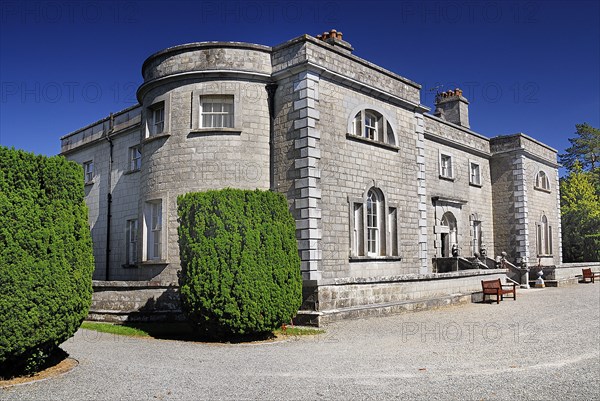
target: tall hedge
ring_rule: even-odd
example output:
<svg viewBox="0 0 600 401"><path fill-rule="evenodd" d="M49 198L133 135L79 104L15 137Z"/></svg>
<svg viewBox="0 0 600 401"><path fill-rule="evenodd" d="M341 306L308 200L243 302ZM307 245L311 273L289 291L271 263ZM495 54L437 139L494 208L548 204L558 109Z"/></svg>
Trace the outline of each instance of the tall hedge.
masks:
<svg viewBox="0 0 600 401"><path fill-rule="evenodd" d="M295 222L288 209L287 202L283 195L274 192L225 189L224 190L185 194L178 198L179 234L179 245L182 267L180 279L180 287L183 310L203 333L213 336L245 335L269 332L287 322L295 316L301 304L302 283L297 245L295 237Z"/></svg>
<svg viewBox="0 0 600 401"><path fill-rule="evenodd" d="M93 266L92 242L87 219L87 210L84 203L83 170L77 163L67 161L62 157L50 157L38 156L22 151L0 147L0 372L17 372L22 369L29 373L39 367L58 345L73 335L87 314L91 301L92 288L91 281Z"/></svg>

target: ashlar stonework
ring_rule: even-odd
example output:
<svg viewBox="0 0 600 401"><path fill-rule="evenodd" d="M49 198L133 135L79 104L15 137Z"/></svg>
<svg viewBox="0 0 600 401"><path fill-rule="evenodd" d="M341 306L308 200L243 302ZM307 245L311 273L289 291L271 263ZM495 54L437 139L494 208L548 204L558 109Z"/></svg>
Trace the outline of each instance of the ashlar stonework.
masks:
<svg viewBox="0 0 600 401"><path fill-rule="evenodd" d="M438 93L435 112L420 103L421 85L351 54L354 48L336 31L315 37L303 35L274 47L235 42L201 42L172 47L150 56L142 65L143 82L137 92L138 104L60 138L62 155L87 166L86 199L89 209L96 264L94 277L98 291L95 316L112 313L117 321L137 312L176 312L177 273L180 267L177 238L176 197L182 193L229 187L272 190L285 194L296 221L305 299L300 315L317 324L335 316L358 316L419 307L418 300L443 304L477 289L482 276L493 278L505 275L507 270L498 269L498 259L505 251L506 261L518 266L552 266L562 263L557 151L522 133L489 138L473 130L469 123L468 101L459 89ZM109 299L105 288L117 288L124 307ZM161 298L170 300L161 309Z"/></svg>

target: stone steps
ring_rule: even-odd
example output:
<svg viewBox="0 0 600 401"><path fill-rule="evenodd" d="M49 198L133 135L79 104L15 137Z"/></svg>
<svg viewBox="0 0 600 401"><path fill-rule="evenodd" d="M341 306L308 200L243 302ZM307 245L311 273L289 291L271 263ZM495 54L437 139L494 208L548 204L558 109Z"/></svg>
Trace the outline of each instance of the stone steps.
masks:
<svg viewBox="0 0 600 401"><path fill-rule="evenodd" d="M477 293L473 294L453 294L448 296L426 299L417 299L394 302L365 305L336 309L319 312L313 311L300 311L294 320L294 324L313 326L319 326L339 320L361 318L376 316L383 316L391 314L413 311L425 310L447 306L464 304L477 301L474 297Z"/></svg>

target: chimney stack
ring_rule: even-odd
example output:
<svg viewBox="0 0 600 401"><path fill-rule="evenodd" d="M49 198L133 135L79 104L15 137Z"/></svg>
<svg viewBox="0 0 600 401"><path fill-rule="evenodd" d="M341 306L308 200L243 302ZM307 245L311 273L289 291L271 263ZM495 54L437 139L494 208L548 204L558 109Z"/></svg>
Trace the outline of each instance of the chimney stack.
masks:
<svg viewBox="0 0 600 401"><path fill-rule="evenodd" d="M468 113L468 100L462 96L463 91L457 87L455 90L449 90L445 92L439 93L436 95L435 104L436 108L434 115L442 119L466 128L470 128Z"/></svg>
<svg viewBox="0 0 600 401"><path fill-rule="evenodd" d="M316 35L316 38L325 42L329 44L337 47L350 54L354 49L351 44L343 40L343 33L338 31L332 28L329 32L323 32L322 34Z"/></svg>

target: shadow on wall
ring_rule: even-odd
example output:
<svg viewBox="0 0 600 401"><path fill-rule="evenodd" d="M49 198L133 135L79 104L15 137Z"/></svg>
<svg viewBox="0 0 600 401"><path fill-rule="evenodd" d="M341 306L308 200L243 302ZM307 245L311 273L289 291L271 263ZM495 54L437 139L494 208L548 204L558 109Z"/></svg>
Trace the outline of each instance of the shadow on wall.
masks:
<svg viewBox="0 0 600 401"><path fill-rule="evenodd" d="M126 322L180 322L185 320L184 316L181 309L179 290L176 286L168 287L157 297L155 296L148 298L146 302L136 311L129 313Z"/></svg>

